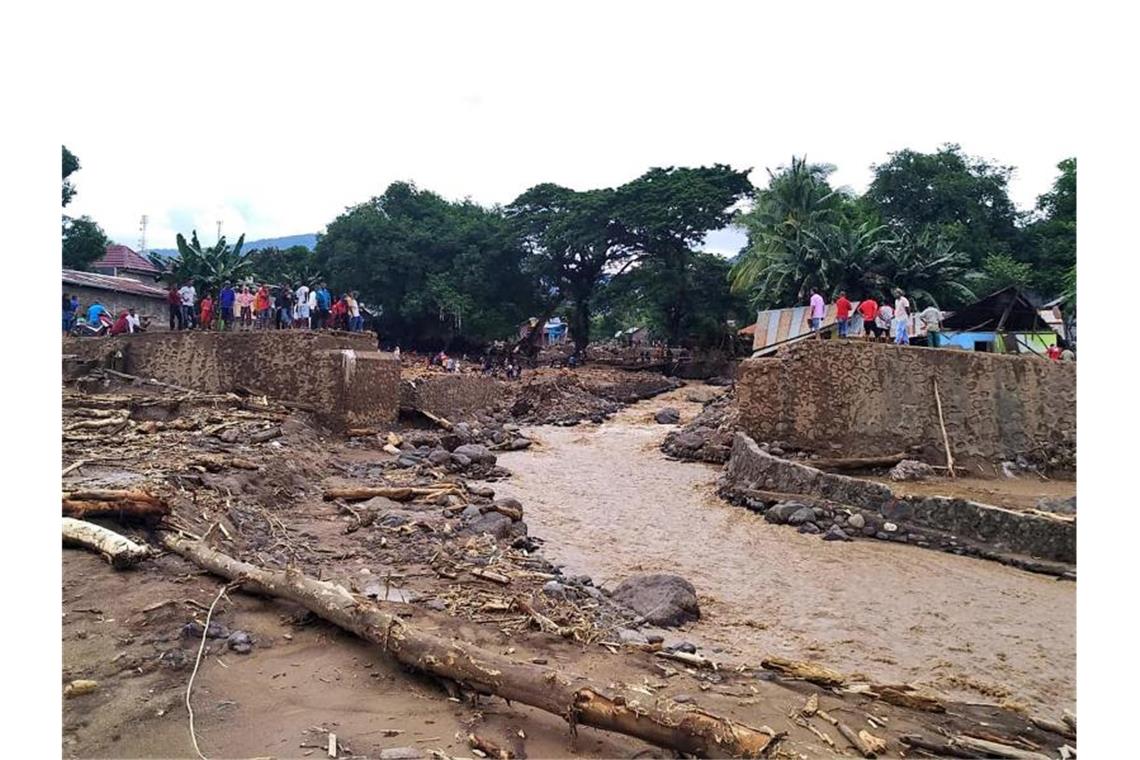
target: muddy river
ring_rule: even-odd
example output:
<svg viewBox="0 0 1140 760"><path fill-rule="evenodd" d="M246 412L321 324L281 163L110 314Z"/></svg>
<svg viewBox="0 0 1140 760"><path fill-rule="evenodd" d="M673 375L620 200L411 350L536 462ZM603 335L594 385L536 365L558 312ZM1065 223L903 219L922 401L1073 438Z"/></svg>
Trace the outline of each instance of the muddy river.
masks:
<svg viewBox="0 0 1140 760"><path fill-rule="evenodd" d="M814 660L847 672L868 674L880 682L907 681L968 701L1017 703L1052 716L1075 705L1075 584L977 559L875 541L829 542L765 522L762 517L722 501L714 493L719 466L668 461L657 447L671 427L653 423L652 414L664 405L679 408L684 422L701 410L681 389L632 406L602 425L536 428L528 431L541 445L499 457L515 477L495 484L500 495L518 497L524 504L531 533L547 540L545 554L571 574L589 574L598 585L610 588L634 572L671 572L687 578L698 590L703 620L667 637L691 640L720 661L757 663L766 654Z"/></svg>

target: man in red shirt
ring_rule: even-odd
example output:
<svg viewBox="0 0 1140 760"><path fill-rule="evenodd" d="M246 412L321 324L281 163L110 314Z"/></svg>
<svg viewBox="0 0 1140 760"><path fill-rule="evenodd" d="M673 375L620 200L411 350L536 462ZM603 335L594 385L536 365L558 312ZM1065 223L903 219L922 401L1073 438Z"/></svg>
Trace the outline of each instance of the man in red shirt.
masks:
<svg viewBox="0 0 1140 760"><path fill-rule="evenodd" d="M846 298L845 291L841 291L836 302L836 316L838 327L838 334L839 338L848 338L848 323L852 305L850 301Z"/></svg>
<svg viewBox="0 0 1140 760"><path fill-rule="evenodd" d="M130 333L130 326L128 322L128 311L122 310L112 325L109 332L110 335L115 335Z"/></svg>
<svg viewBox="0 0 1140 760"><path fill-rule="evenodd" d="M860 314L863 318L864 326L864 337L868 338L874 335L878 336L878 329L875 323L875 318L878 311L878 305L873 298L865 298L859 305L858 309Z"/></svg>
<svg viewBox="0 0 1140 760"><path fill-rule="evenodd" d="M167 293L167 300L169 312L169 322L170 330L182 329L182 301L177 287L171 283Z"/></svg>

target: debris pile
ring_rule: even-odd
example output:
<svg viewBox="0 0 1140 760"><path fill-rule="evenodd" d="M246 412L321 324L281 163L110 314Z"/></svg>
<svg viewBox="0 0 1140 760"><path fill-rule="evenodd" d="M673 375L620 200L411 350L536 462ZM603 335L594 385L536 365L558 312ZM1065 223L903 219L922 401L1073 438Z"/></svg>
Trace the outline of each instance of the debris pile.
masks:
<svg viewBox="0 0 1140 760"><path fill-rule="evenodd" d="M626 405L680 387L680 381L659 374L590 368L582 370L540 370L532 373L519 384L512 387L511 397L507 404L510 415L516 422L533 425L547 424L569 426L585 421L600 423Z"/></svg>
<svg viewBox="0 0 1140 760"><path fill-rule="evenodd" d="M669 455L680 459L721 464L728 460L734 435L738 428L739 412L733 391L729 391L706 402L702 412L682 429L669 432L662 445L662 450Z"/></svg>

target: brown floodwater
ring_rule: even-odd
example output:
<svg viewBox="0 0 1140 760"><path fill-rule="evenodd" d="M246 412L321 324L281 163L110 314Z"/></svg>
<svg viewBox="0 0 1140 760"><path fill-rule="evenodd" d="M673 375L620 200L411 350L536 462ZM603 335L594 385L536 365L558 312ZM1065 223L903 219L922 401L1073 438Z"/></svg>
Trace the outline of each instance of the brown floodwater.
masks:
<svg viewBox="0 0 1140 760"><path fill-rule="evenodd" d="M526 451L504 453L499 460L514 476L495 485L498 494L521 499L531 533L546 540L544 554L571 574L590 574L596 584L611 589L629 573L666 571L686 577L697 588L703 619L666 637L690 639L716 660L754 664L767 655L814 660L848 673L863 673L881 682L905 681L969 701L1018 703L1053 716L1075 707L1075 583L1010 568L994 562L879 541L829 542L769 523L748 510L728 504L714 494L719 466L668 460L657 446L672 427L655 424L651 415L662 406L679 408L684 422L697 414L701 406L685 400L686 388L628 407L605 424L568 428L545 426L527 431L540 444Z"/></svg>

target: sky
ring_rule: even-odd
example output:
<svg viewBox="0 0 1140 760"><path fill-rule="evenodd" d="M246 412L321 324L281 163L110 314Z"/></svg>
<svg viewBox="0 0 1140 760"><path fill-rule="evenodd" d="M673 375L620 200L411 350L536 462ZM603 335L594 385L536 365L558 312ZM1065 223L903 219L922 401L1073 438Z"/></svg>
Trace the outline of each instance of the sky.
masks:
<svg viewBox="0 0 1140 760"><path fill-rule="evenodd" d="M172 248L176 232L197 229L204 243L214 241L218 219L230 242L243 232L251 239L320 231L347 207L381 194L391 181L408 180L453 199L468 197L482 204L506 203L535 183L553 182L580 189L625 183L652 166L722 164L751 169L754 184L795 155L837 166L832 182L862 192L871 178L871 166L903 147L928 152L947 142L958 142L967 153L1016 167L1009 193L1025 209L1051 185L1059 160L1076 154L1075 118L1056 106L1056 92L1074 84L1063 69L1036 74L1064 42L1069 19L1044 7L1030 14L1017 6L956 4L954 15L929 16L911 4L818 4L810 11L730 3L670 5L423 4L405 8L374 5L206 4L165 16L157 4L75 5L63 40L73 59L62 142L81 159L71 215L90 214L114 240L138 248L140 216L148 215L147 247ZM706 248L734 254L744 238L727 230L711 236ZM112 25L116 39L85 33L86 24Z"/></svg>

